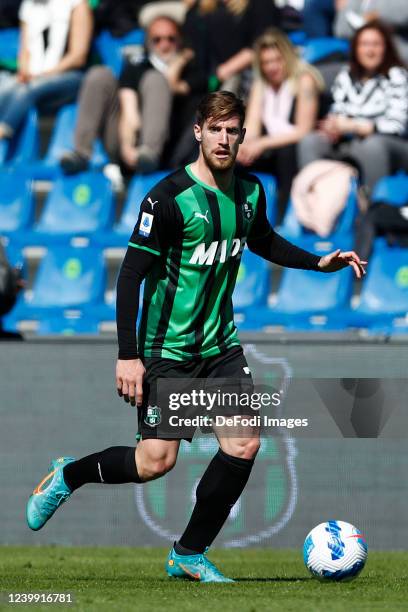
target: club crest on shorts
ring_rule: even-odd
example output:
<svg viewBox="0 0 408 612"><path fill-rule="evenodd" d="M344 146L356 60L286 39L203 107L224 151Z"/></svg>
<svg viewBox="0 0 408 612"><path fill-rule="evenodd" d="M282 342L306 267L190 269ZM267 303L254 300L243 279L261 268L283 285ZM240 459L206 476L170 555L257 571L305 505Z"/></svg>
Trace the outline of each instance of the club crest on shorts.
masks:
<svg viewBox="0 0 408 612"><path fill-rule="evenodd" d="M253 211L253 207L251 203L247 201L248 202L243 203L242 206L243 213L244 217L248 220L252 219L254 213Z"/></svg>
<svg viewBox="0 0 408 612"><path fill-rule="evenodd" d="M148 406L146 411L146 415L144 419L145 424L153 428L154 427L158 426L161 422L161 411L160 407L156 406Z"/></svg>

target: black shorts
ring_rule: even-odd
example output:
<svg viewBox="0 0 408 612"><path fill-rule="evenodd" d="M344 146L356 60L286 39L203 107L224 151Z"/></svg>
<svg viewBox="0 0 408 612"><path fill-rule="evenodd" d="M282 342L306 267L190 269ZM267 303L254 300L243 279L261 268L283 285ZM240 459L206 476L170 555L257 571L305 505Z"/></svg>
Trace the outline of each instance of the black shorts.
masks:
<svg viewBox="0 0 408 612"><path fill-rule="evenodd" d="M143 386L143 403L138 409L138 430L137 439L172 439L169 435L162 435L161 430L163 409L168 409L168 400L165 406L159 399L163 396L160 391L162 385L177 385L177 379L191 380L191 387L196 379L206 379L211 386L211 379L216 379L216 383L224 388L245 389L248 393L252 391L253 385L251 374L241 346L235 346L216 356L198 360L179 361L163 358L145 358L144 363L146 370ZM192 436L176 435L173 439L183 439L191 442L195 427L191 428Z"/></svg>

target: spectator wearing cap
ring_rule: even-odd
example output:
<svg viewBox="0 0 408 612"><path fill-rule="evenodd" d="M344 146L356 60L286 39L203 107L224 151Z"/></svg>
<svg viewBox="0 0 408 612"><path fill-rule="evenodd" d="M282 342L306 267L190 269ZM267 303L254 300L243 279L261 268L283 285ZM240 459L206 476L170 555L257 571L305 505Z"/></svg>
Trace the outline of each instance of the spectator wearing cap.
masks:
<svg viewBox="0 0 408 612"><path fill-rule="evenodd" d="M95 67L90 71L81 88L78 120L75 132L75 149L62 157L61 164L64 171L70 174L87 168L95 140L100 137L111 160L131 172L149 172L158 168L168 139L174 99L179 102L173 106L176 113L187 124L189 120L186 112L190 98L197 90L202 91L204 78L200 78L200 71L195 69L192 50L182 48L180 26L170 17L158 16L149 24L146 34L146 56L141 61L139 56L127 58L118 82L107 67ZM183 99L187 106L182 106Z"/></svg>

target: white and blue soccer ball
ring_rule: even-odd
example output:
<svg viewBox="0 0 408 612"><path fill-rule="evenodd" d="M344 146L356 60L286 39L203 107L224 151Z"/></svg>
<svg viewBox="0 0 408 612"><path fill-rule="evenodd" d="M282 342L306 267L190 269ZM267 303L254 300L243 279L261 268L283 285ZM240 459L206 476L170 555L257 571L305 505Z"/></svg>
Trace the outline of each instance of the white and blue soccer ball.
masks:
<svg viewBox="0 0 408 612"><path fill-rule="evenodd" d="M337 581L353 579L361 572L366 562L368 549L364 535L355 526L343 521L331 520L320 524L310 531L305 540L303 550L303 554L305 565L314 576L320 579Z"/></svg>

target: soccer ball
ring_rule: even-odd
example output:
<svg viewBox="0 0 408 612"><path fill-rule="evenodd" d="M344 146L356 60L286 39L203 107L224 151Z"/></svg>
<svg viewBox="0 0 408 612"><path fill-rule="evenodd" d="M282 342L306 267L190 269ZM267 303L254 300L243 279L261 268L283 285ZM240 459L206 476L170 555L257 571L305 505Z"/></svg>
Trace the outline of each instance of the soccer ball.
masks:
<svg viewBox="0 0 408 612"><path fill-rule="evenodd" d="M364 535L354 526L344 521L331 520L320 524L310 531L305 540L303 548L303 554L305 565L314 576L320 579L337 581L354 579L364 567L367 557L367 546Z"/></svg>

